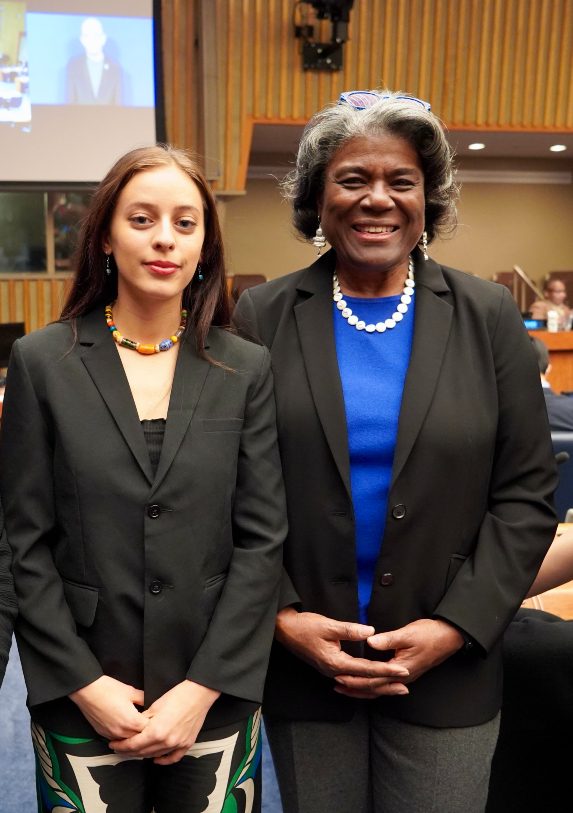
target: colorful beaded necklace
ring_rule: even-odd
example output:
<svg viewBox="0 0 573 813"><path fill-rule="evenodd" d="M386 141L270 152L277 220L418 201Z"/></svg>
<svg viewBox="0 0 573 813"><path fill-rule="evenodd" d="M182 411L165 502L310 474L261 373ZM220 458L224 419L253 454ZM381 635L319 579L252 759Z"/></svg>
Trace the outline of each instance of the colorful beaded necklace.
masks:
<svg viewBox="0 0 573 813"><path fill-rule="evenodd" d="M188 312L184 309L181 310L181 320L178 330L171 336L163 340L157 344L144 344L125 337L119 332L113 320L112 305L110 304L105 307L105 316L108 327L112 334L114 339L119 345L136 351L141 354L150 355L168 350L176 344L185 330L187 323Z"/></svg>

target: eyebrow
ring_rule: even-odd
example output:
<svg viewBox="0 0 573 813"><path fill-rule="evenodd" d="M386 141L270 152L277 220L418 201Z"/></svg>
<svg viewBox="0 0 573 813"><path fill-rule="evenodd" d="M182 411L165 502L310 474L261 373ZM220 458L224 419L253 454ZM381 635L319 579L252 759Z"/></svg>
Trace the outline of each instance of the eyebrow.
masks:
<svg viewBox="0 0 573 813"><path fill-rule="evenodd" d="M368 173L369 170L363 165L346 164L342 164L335 170L333 174L337 174L340 172L347 172ZM414 166L408 167L400 167L390 170L388 174L395 175L403 175L407 174L414 175L418 175L422 174L422 170Z"/></svg>
<svg viewBox="0 0 573 813"><path fill-rule="evenodd" d="M135 201L128 205L127 209L146 208L156 210L158 208L156 204L150 201ZM191 211L200 214L202 210L198 209L194 204L182 204L174 207L175 213Z"/></svg>

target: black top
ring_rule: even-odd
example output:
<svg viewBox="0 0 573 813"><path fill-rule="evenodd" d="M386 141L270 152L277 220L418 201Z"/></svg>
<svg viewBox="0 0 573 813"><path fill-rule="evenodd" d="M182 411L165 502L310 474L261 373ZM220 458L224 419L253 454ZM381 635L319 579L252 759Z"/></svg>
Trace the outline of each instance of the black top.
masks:
<svg viewBox="0 0 573 813"><path fill-rule="evenodd" d="M162 449L166 423L166 419L156 418L158 419L142 420L141 422L150 459L154 476L156 473Z"/></svg>

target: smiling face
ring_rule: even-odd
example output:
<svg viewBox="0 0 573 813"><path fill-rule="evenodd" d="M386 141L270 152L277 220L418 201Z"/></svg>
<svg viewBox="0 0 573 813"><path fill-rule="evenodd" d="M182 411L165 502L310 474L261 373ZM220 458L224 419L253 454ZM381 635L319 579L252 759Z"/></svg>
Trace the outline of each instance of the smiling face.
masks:
<svg viewBox="0 0 573 813"><path fill-rule="evenodd" d="M336 152L326 169L324 188L318 207L322 229L328 241L336 251L338 269L353 274L377 272L387 274L407 272L409 254L418 242L424 229L424 178L420 161L416 152L408 142L401 138L387 134L350 139Z"/></svg>
<svg viewBox="0 0 573 813"><path fill-rule="evenodd" d="M113 254L118 270L118 298L170 300L181 301L182 292L191 281L199 263L205 234L205 223L203 201L198 186L177 165L168 165L138 172L126 185L120 193L111 221L109 234L104 244L104 252Z"/></svg>

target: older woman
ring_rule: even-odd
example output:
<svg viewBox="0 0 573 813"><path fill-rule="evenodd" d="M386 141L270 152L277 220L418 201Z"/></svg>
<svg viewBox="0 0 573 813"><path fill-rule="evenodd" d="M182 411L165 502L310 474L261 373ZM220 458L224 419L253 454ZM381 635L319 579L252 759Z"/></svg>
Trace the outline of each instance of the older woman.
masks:
<svg viewBox="0 0 573 813"><path fill-rule="evenodd" d="M501 637L533 579L556 527L550 498L556 482L544 403L532 347L507 289L440 265L427 257L426 245L455 219L455 192L451 152L439 123L427 103L398 93L350 92L312 118L303 135L295 169L285 184L299 232L320 247L326 238L333 248L308 268L244 293L235 312L236 324L269 346L273 361L281 454L286 482L290 528L285 550L285 579L265 697L266 720L286 813L381 811L385 813L483 811L491 758L497 737L501 687Z"/></svg>

